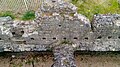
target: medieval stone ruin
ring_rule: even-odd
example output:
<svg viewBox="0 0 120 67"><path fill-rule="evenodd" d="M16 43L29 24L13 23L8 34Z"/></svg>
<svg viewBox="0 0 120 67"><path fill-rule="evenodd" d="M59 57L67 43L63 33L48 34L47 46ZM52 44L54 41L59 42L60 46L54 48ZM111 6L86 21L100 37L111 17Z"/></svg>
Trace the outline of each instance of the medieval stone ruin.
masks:
<svg viewBox="0 0 120 67"><path fill-rule="evenodd" d="M118 14L105 14L107 15L102 14L98 15L94 15L93 21L91 23L86 17L82 15L77 13L77 7L70 3L62 0L52 0L44 2L43 2L39 9L36 12L36 19L35 19L32 21L25 21L13 20L9 17L0 17L0 50L1 52L6 51L16 52L27 51L45 51L49 50L53 51L54 55L54 64L51 66L56 67L76 67L74 60L74 51L78 50L83 51L83 50L92 51L120 51L120 15Z"/></svg>

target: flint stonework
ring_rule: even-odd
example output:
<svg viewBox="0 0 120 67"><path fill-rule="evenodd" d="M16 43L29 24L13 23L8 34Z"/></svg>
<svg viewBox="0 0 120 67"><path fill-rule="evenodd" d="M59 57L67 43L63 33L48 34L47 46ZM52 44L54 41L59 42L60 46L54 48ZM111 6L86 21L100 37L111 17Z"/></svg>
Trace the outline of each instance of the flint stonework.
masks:
<svg viewBox="0 0 120 67"><path fill-rule="evenodd" d="M21 52L22 51L45 51L50 50L54 52L54 61L53 67L76 67L74 60L74 54L73 56L74 51L78 50L99 51L120 51L120 15L118 14L104 14L94 15L93 21L91 23L86 17L82 15L77 13L77 7L74 5L68 2L64 2L63 0L46 0L46 1L43 2L40 7L35 13L36 17L37 18L32 21L25 21L13 20L9 17L0 17L0 52L7 51ZM50 2L48 3L47 1L48 1Z"/></svg>

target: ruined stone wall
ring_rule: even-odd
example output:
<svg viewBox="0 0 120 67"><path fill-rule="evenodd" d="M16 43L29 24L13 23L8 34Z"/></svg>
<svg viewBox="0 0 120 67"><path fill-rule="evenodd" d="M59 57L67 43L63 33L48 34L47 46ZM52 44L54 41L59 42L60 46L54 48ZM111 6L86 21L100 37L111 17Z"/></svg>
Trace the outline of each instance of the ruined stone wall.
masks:
<svg viewBox="0 0 120 67"><path fill-rule="evenodd" d="M62 1L61 0L56 2L54 0L50 2L52 4L43 3L41 7L36 12L36 19L32 21L25 21L13 20L9 17L1 17L0 20L0 44L0 51L42 51L48 50L55 47L57 45L65 44L69 44L73 46L77 50L81 50L100 51L119 51L120 46L119 43L120 35L119 30L120 16L119 14L115 14L111 15L112 14L105 15L99 14L101 15L95 15L93 20L91 23L86 17L82 15L77 13L77 7L70 3Z"/></svg>
<svg viewBox="0 0 120 67"><path fill-rule="evenodd" d="M119 51L120 45L119 47L120 38L119 29L119 25L120 21L119 23L120 17L120 15L118 14L107 14L105 15L101 14L99 15L95 15L93 21L92 23L91 21L92 29L91 27L92 32L89 32L89 34L87 38L88 38L87 41L83 41L85 42L83 43L87 42L86 43L88 42L89 46L88 44L88 50L95 51Z"/></svg>
<svg viewBox="0 0 120 67"><path fill-rule="evenodd" d="M106 14L94 15L93 21L91 23L86 17L82 15L77 13L77 7L76 7L72 4L68 2L66 2L62 0L52 0L48 2L43 2L40 7L35 13L36 17L35 19L31 21L27 21L13 20L9 17L1 17L0 20L0 50L1 52L6 51L16 52L27 51L45 51L49 50L53 51L54 59L53 58L54 62L51 66L54 67L76 67L74 55L74 52L77 50L84 51L82 50L93 51L119 51L120 45L119 46L120 40L120 34L119 30L120 22L120 15L118 14ZM45 0L47 1L49 0Z"/></svg>

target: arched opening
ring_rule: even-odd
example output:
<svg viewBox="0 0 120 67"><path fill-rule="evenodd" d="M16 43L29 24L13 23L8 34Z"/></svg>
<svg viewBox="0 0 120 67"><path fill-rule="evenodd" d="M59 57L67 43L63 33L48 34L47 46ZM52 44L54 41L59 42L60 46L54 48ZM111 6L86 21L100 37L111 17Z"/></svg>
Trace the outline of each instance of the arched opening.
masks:
<svg viewBox="0 0 120 67"><path fill-rule="evenodd" d="M12 32L12 35L15 35L15 32Z"/></svg>
<svg viewBox="0 0 120 67"><path fill-rule="evenodd" d="M29 38L32 40L34 40L34 38Z"/></svg>
<svg viewBox="0 0 120 67"><path fill-rule="evenodd" d="M112 37L113 36L108 36L108 39L111 39Z"/></svg>
<svg viewBox="0 0 120 67"><path fill-rule="evenodd" d="M88 37L83 38L86 40L88 40Z"/></svg>
<svg viewBox="0 0 120 67"><path fill-rule="evenodd" d="M24 31L21 31L22 34L24 34Z"/></svg>
<svg viewBox="0 0 120 67"><path fill-rule="evenodd" d="M120 39L120 36L118 36L118 39Z"/></svg>
<svg viewBox="0 0 120 67"><path fill-rule="evenodd" d="M77 40L79 38L75 37L73 38Z"/></svg>
<svg viewBox="0 0 120 67"><path fill-rule="evenodd" d="M56 40L55 36L54 38L53 36L53 40Z"/></svg>
<svg viewBox="0 0 120 67"><path fill-rule="evenodd" d="M44 37L41 39L46 40L46 38Z"/></svg>
<svg viewBox="0 0 120 67"><path fill-rule="evenodd" d="M103 36L99 36L98 38L97 36L97 39L101 39L102 37Z"/></svg>
<svg viewBox="0 0 120 67"><path fill-rule="evenodd" d="M65 37L62 39L66 40L68 38Z"/></svg>
<svg viewBox="0 0 120 67"><path fill-rule="evenodd" d="M61 25L58 26L61 27Z"/></svg>

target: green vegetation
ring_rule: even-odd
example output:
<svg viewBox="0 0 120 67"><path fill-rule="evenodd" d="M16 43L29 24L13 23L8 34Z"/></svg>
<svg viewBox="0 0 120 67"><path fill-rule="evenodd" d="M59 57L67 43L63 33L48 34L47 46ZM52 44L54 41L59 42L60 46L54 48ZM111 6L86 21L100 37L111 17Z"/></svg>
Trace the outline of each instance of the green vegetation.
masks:
<svg viewBox="0 0 120 67"><path fill-rule="evenodd" d="M91 21L93 17L93 15L98 14L106 14L110 13L113 14L118 13L119 15L120 11L120 2L119 4L118 0L72 0L72 3L78 7L78 13L82 14L89 18ZM0 17L4 17L9 16L13 18L14 19L29 20L33 20L35 17L35 12L33 11L28 11L24 13L20 14L19 13L17 14L13 14L16 12L6 11L5 12L1 12L0 15ZM73 16L73 14L70 14L70 16ZM65 0L67 1L69 0Z"/></svg>
<svg viewBox="0 0 120 67"><path fill-rule="evenodd" d="M14 16L13 12L7 11L6 12L2 12L0 13L0 17L5 17L9 16L13 19L15 19L15 14Z"/></svg>
<svg viewBox="0 0 120 67"><path fill-rule="evenodd" d="M63 40L60 44L73 44L73 43L67 40Z"/></svg>
<svg viewBox="0 0 120 67"><path fill-rule="evenodd" d="M33 20L35 17L35 12L33 11L28 11L23 14L14 14L14 13L10 11L5 11L7 12L2 12L0 13L0 17L5 17L9 16L13 19L26 20Z"/></svg>
<svg viewBox="0 0 120 67"><path fill-rule="evenodd" d="M93 15L98 14L106 14L111 13L112 14L116 13L120 13L120 3L119 5L118 0L72 0L72 3L78 7L78 13L80 13L84 15L90 19L92 19Z"/></svg>
<svg viewBox="0 0 120 67"><path fill-rule="evenodd" d="M23 13L22 20L33 20L35 17L35 12L33 11L27 11L27 13L26 11L24 15Z"/></svg>

